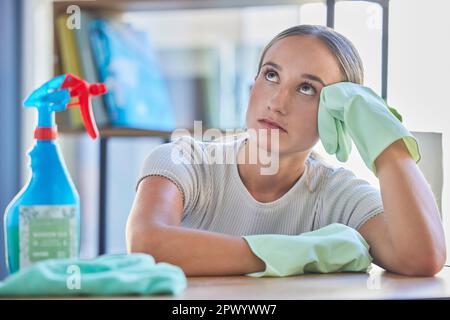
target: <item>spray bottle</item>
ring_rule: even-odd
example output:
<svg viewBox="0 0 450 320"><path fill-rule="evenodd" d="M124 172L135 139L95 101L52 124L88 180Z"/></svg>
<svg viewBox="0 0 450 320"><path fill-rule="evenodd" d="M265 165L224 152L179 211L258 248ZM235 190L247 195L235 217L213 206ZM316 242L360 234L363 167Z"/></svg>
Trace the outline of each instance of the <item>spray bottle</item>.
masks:
<svg viewBox="0 0 450 320"><path fill-rule="evenodd" d="M79 253L80 239L80 203L78 193L69 175L58 145L55 141L57 134L54 112L64 111L68 108L79 105L85 128L92 139L96 139L98 132L93 116L90 100L90 96L104 94L107 87L101 83L91 84L70 74L55 77L34 91L24 102L24 107L35 107L38 112L38 122L34 134L36 142L29 154L31 161L31 176L26 184L6 208L4 217L6 257L9 272L13 273L32 264L41 260L56 258L77 258ZM69 104L71 98L79 99Z"/></svg>

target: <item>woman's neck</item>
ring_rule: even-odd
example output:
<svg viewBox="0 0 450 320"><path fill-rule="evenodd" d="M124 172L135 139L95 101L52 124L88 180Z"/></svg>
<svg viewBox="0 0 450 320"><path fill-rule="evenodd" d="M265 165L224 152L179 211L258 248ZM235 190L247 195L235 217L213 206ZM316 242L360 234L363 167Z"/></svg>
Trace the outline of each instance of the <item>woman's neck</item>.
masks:
<svg viewBox="0 0 450 320"><path fill-rule="evenodd" d="M249 152L255 150L249 146L250 142L246 141L239 149L237 156L238 161L237 165L239 174L243 183L249 192L257 201L264 202L272 202L280 198L293 187L293 186L303 174L305 169L305 161L309 155L309 151L294 154L286 155L277 154L278 168L274 174L268 175L261 174L261 169L268 166L260 163L259 156L255 157L258 161L255 163L250 163L249 159L252 159ZM266 152L264 149L262 152Z"/></svg>

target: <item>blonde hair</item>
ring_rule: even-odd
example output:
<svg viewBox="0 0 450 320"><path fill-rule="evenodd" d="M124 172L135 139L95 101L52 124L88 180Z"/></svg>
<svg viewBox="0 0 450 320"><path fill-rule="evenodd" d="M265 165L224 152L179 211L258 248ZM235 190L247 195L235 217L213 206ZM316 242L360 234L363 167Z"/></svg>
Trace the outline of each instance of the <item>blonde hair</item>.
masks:
<svg viewBox="0 0 450 320"><path fill-rule="evenodd" d="M343 35L328 27L319 25L310 25L304 24L289 28L276 35L263 49L259 62L257 74L259 74L263 60L267 51L271 47L278 41L289 36L302 35L308 35L313 36L319 39L327 46L338 61L343 77L342 81L347 81L359 84L363 84L364 80L364 70L361 58L357 50L351 41Z"/></svg>

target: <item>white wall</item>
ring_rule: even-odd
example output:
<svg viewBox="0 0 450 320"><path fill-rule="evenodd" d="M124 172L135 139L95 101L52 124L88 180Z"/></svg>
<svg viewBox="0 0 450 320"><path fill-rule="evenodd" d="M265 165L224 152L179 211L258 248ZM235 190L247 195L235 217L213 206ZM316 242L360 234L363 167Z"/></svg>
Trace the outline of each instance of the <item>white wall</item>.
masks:
<svg viewBox="0 0 450 320"><path fill-rule="evenodd" d="M51 2L48 0L24 0L23 7L23 20L22 33L23 37L22 44L23 51L22 62L22 100L37 87L52 77L53 53L53 39L52 35L53 31L51 23ZM22 110L21 147L22 165L21 184L23 185L29 176L28 165L29 159L27 153L34 143L33 135L37 117L35 108L29 108L25 109L20 106L16 106Z"/></svg>

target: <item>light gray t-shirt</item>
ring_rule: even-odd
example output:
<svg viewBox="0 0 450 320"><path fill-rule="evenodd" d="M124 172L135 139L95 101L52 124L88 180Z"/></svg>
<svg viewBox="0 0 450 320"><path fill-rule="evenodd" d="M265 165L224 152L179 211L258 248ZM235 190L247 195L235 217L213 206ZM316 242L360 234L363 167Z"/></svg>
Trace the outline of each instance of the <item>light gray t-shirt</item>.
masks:
<svg viewBox="0 0 450 320"><path fill-rule="evenodd" d="M183 136L169 143L159 145L150 152L143 164L137 184L147 176L155 175L164 176L176 184L183 197L183 215L181 226L239 236L258 234L275 234L296 235L321 228L332 223L341 223L357 230L369 219L383 211L380 191L364 180L357 178L349 169L332 167L311 154L305 163L305 170L301 177L281 198L269 203L263 203L254 199L241 180L235 158L237 152L247 138L245 134L231 141L207 142L196 140L189 136ZM219 159L223 159L221 163L217 163Z"/></svg>

